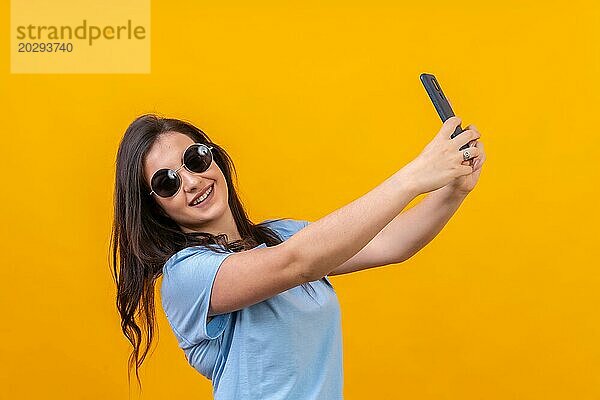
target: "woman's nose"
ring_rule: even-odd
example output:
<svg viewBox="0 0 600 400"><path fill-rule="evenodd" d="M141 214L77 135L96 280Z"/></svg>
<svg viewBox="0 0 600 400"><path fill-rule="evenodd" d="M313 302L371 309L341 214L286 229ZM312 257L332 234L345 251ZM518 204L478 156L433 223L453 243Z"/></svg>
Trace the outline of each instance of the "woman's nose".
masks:
<svg viewBox="0 0 600 400"><path fill-rule="evenodd" d="M187 192L192 192L196 190L200 190L202 187L202 182L204 179L198 174L193 174L188 171L185 168L179 171L181 177L183 189Z"/></svg>

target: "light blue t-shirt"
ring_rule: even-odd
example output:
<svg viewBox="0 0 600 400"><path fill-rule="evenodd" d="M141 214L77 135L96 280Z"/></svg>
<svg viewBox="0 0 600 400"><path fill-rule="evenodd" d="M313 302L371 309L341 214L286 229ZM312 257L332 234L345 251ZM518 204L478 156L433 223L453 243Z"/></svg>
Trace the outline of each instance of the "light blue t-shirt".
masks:
<svg viewBox="0 0 600 400"><path fill-rule="evenodd" d="M203 246L192 246L177 252L164 264L161 291L163 309L188 362L198 371L212 381L214 400L276 399L299 400L324 399L330 400L343 399L343 381L341 317L338 299L328 277L291 288L259 303L230 313L217 315L206 323L213 282L218 269L225 258L234 253L219 253ZM267 225L286 240L307 225L307 221L287 219L279 221L267 220ZM263 243L254 248L268 247Z"/></svg>

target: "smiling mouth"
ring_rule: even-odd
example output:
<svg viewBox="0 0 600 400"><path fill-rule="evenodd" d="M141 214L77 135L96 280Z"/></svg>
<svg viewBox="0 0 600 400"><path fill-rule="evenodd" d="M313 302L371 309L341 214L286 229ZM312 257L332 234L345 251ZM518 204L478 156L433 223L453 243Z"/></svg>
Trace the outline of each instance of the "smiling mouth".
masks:
<svg viewBox="0 0 600 400"><path fill-rule="evenodd" d="M199 197L190 204L190 206L194 207L202 204L208 200L212 195L214 190L214 184L211 184L205 192Z"/></svg>

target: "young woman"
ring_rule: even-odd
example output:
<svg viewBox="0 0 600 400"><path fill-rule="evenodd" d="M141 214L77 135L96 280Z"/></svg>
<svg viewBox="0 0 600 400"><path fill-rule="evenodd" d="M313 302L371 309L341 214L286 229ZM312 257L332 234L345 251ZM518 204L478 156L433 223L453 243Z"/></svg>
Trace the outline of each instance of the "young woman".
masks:
<svg viewBox="0 0 600 400"><path fill-rule="evenodd" d="M147 114L136 118L127 129L118 149L116 168L114 228L111 240L113 272L117 288L117 305L122 321L122 330L133 346L128 369L134 367L140 384L138 371L151 346L154 329L154 290L156 279L162 276L161 293L162 305L170 325L189 363L212 382L214 399L342 399L342 344L339 303L328 276L401 262L413 255L437 234L477 182L485 156L479 133L473 125L452 140L449 136L461 122L457 116L447 120L434 138L415 159L361 197L315 222L292 219L271 219L255 224L249 219L235 188L232 173L235 169L230 157L200 129L184 121ZM436 200L422 201L428 209L417 212L418 206L399 214L415 196L436 190ZM458 151L467 142L473 147Z"/></svg>

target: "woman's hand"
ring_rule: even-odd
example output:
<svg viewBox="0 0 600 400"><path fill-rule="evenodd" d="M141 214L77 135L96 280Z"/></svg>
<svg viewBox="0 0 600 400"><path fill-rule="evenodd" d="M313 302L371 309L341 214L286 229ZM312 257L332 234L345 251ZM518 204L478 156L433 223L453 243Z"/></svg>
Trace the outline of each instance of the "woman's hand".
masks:
<svg viewBox="0 0 600 400"><path fill-rule="evenodd" d="M479 133L472 129L468 129L451 139L451 134L461 122L460 117L454 116L447 119L433 139L424 148L418 156L399 171L417 194L421 194L436 190L443 187L447 187L459 177L473 174L473 166L465 164L462 151L458 151L461 147L479 139ZM479 155L479 149L473 146L470 151L473 159Z"/></svg>
<svg viewBox="0 0 600 400"><path fill-rule="evenodd" d="M477 140L475 140L470 142L470 148L475 147L479 150L479 154L469 160L462 162L462 165L473 165L473 172L469 174L456 177L453 181L450 182L447 186L452 192L461 195L467 195L474 189L479 179L483 163L485 162L486 156L484 149L483 143ZM469 129L475 131L481 135L474 125L470 125L464 130Z"/></svg>

